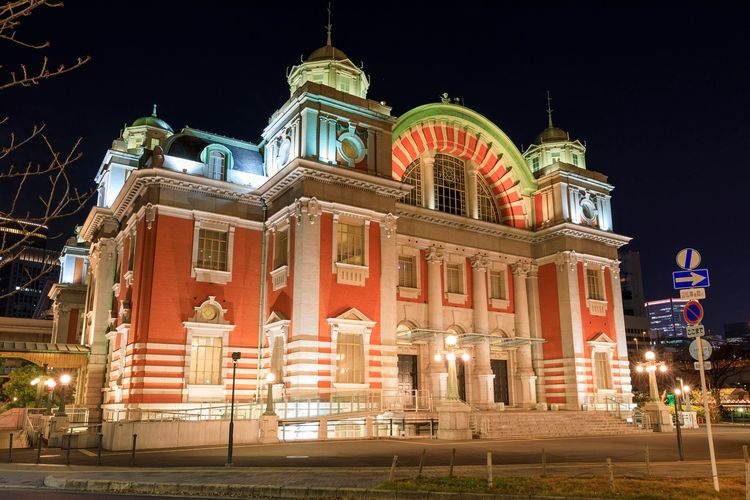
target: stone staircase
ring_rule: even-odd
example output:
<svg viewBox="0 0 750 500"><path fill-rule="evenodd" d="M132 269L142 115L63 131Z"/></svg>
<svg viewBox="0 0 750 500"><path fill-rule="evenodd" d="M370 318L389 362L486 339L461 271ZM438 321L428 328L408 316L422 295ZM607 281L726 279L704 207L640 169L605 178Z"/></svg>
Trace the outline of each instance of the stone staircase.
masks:
<svg viewBox="0 0 750 500"><path fill-rule="evenodd" d="M511 411L480 411L472 413L470 422L473 433L481 438L506 439L525 439L537 437L562 437L637 434L651 431L640 428L606 412L594 411L528 411L515 410Z"/></svg>

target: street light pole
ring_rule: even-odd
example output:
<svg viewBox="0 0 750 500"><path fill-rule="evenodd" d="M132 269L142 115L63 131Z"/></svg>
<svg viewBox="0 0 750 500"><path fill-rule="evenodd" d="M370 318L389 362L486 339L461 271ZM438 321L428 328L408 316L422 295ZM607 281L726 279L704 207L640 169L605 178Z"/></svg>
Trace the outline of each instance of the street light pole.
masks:
<svg viewBox="0 0 750 500"><path fill-rule="evenodd" d="M275 415L275 411L274 407L272 390L275 379L275 375L272 373L268 373L266 377L267 393L266 409L263 415L270 416Z"/></svg>
<svg viewBox="0 0 750 500"><path fill-rule="evenodd" d="M680 413L681 407L681 389L675 387L674 391L675 399L675 421L677 442L679 458L680 462L684 460L683 451L681 431Z"/></svg>
<svg viewBox="0 0 750 500"><path fill-rule="evenodd" d="M53 378L49 378L45 381L45 385L47 388L48 393L47 400L46 414L51 416L52 412L52 402L53 394L56 383Z"/></svg>
<svg viewBox="0 0 750 500"><path fill-rule="evenodd" d="M58 411L58 416L66 416L65 405L65 387L71 382L71 377L68 373L61 375L60 379L61 387L61 399Z"/></svg>
<svg viewBox="0 0 750 500"><path fill-rule="evenodd" d="M230 468L233 464L233 441L234 419L235 384L236 376L236 368L237 362L241 357L241 352L233 352L232 355L233 368L232 373L232 387L231 396L230 417L228 441L227 461L225 466Z"/></svg>

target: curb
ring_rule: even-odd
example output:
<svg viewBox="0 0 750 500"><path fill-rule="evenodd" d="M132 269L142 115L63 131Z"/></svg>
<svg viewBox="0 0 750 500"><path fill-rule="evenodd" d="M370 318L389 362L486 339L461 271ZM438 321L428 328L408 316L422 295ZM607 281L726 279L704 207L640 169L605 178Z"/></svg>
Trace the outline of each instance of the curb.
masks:
<svg viewBox="0 0 750 500"><path fill-rule="evenodd" d="M441 499L464 500L494 499L501 500L557 499L563 497L542 497L523 495L504 495L480 493L465 493L395 490L382 490L358 488L318 487L301 487L212 483L205 484L189 483L164 483L112 480L66 479L47 476L44 480L44 486L57 489L101 493L153 495L195 496L225 498L299 499L356 500L437 500Z"/></svg>

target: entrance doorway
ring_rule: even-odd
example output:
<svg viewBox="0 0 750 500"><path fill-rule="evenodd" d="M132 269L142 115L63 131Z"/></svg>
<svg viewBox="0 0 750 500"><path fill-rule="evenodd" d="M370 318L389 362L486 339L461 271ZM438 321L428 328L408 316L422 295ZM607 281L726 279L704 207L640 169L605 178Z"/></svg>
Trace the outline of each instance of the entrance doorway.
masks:
<svg viewBox="0 0 750 500"><path fill-rule="evenodd" d="M491 362L491 368L495 376L494 381L494 394L495 402L501 402L509 406L508 376L507 373L507 360L499 360L493 359Z"/></svg>
<svg viewBox="0 0 750 500"><path fill-rule="evenodd" d="M458 395L460 400L466 402L466 385L465 368L465 364L463 360L459 357L457 357L456 362L457 377L458 385Z"/></svg>
<svg viewBox="0 0 750 500"><path fill-rule="evenodd" d="M406 408L413 408L416 404L416 392L419 388L418 379L418 360L417 355L403 354L398 354L398 384L399 396L402 406Z"/></svg>

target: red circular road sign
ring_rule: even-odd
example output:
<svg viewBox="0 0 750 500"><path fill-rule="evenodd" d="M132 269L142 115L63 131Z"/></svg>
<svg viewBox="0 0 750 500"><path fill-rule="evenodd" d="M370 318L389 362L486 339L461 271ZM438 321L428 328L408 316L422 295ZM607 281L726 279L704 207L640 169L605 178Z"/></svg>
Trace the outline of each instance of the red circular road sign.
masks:
<svg viewBox="0 0 750 500"><path fill-rule="evenodd" d="M701 322L703 318L704 314L703 308L699 302L694 300L691 300L685 304L683 311L683 316L686 322L690 325L695 325Z"/></svg>

